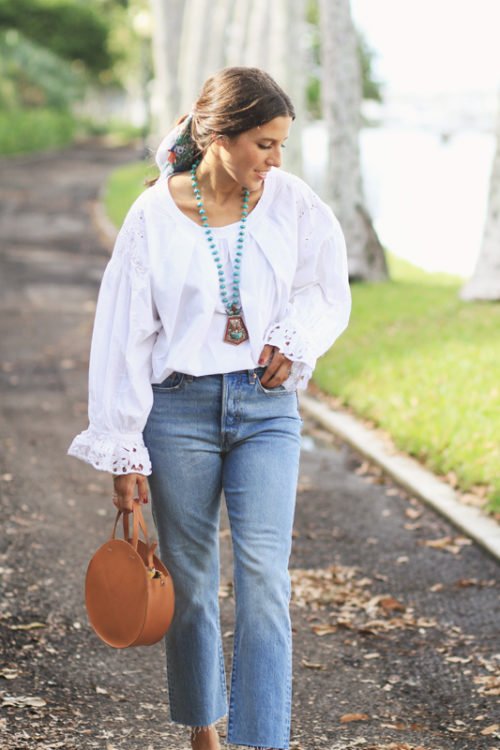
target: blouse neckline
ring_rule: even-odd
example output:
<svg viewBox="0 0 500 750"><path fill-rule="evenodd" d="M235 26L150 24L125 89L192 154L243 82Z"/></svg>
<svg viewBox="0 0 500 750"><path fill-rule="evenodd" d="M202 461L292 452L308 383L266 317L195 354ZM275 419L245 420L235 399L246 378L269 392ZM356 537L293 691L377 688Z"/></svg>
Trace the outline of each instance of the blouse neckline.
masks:
<svg viewBox="0 0 500 750"><path fill-rule="evenodd" d="M272 168L264 183L264 188L261 196L255 207L249 212L246 223L248 228L265 209L271 200L274 189L274 168ZM170 191L168 183L171 176L170 174L166 179L161 181L165 186L165 190L167 202L171 209L172 213L176 215L185 225L199 230L205 233L205 228L184 214L175 201ZM209 225L211 230L216 233L233 230L240 226L241 220L230 224L214 227Z"/></svg>

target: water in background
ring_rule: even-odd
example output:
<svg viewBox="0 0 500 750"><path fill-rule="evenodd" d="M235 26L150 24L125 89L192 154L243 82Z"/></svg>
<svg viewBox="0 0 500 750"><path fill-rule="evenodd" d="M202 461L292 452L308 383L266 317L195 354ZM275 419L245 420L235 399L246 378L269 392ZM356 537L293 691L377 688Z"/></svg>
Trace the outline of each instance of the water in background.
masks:
<svg viewBox="0 0 500 750"><path fill-rule="evenodd" d="M443 138L439 133L410 127L383 126L363 130L360 137L361 159L366 201L382 243L395 254L428 271L442 271L465 277L472 275L480 249L486 213L490 174L494 155L495 139L491 133L464 131ZM326 135L323 123L319 122L309 126L304 135L304 149L308 156L304 177L318 193L322 192L325 173Z"/></svg>

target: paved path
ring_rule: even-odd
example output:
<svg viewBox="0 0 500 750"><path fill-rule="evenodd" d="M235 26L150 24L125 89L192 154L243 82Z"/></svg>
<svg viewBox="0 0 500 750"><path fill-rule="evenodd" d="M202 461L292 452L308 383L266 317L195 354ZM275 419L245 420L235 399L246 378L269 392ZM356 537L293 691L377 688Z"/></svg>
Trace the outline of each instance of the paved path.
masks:
<svg viewBox="0 0 500 750"><path fill-rule="evenodd" d="M51 156L12 159L1 164L0 344L0 508L2 515L0 558L3 592L0 601L0 746L9 750L48 749L163 750L186 747L186 733L167 722L163 646L115 652L99 642L87 624L83 598L84 573L91 553L108 534L115 513L110 498L111 478L65 455L73 435L85 426L88 347L98 283L107 259L89 219L90 207L107 172L132 153L86 145ZM291 565L294 584L292 611L295 644L292 746L295 750L499 750L500 714L498 564L439 517L382 477L346 447L307 423ZM233 620L229 537L225 517L221 534L223 557L221 604L225 649L229 668Z"/></svg>

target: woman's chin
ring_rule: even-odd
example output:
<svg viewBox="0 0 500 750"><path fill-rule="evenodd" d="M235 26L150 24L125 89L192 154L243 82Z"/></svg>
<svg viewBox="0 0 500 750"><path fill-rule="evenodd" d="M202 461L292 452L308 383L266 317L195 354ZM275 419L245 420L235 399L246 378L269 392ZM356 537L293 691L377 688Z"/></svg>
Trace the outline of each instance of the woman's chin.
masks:
<svg viewBox="0 0 500 750"><path fill-rule="evenodd" d="M243 185L244 189L248 190L250 193L260 191L264 185L264 181L261 177L257 176L256 178L252 177L252 178L245 181Z"/></svg>

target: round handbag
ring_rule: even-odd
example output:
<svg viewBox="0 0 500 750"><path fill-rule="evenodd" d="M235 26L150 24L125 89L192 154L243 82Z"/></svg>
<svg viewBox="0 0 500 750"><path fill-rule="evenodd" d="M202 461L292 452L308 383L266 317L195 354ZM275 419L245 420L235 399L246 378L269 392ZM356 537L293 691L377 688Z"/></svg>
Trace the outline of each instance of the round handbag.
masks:
<svg viewBox="0 0 500 750"><path fill-rule="evenodd" d="M91 559L87 569L85 584L85 603L90 624L100 639L110 646L117 648L154 644L162 638L170 626L174 612L174 588L172 579L166 567L154 553L158 542L149 542L146 524L137 498L133 501L133 536L129 538L129 513L123 513L123 523L124 539L115 539L117 525L122 511L118 511L110 539L97 550ZM139 539L139 526L144 534L145 542Z"/></svg>

